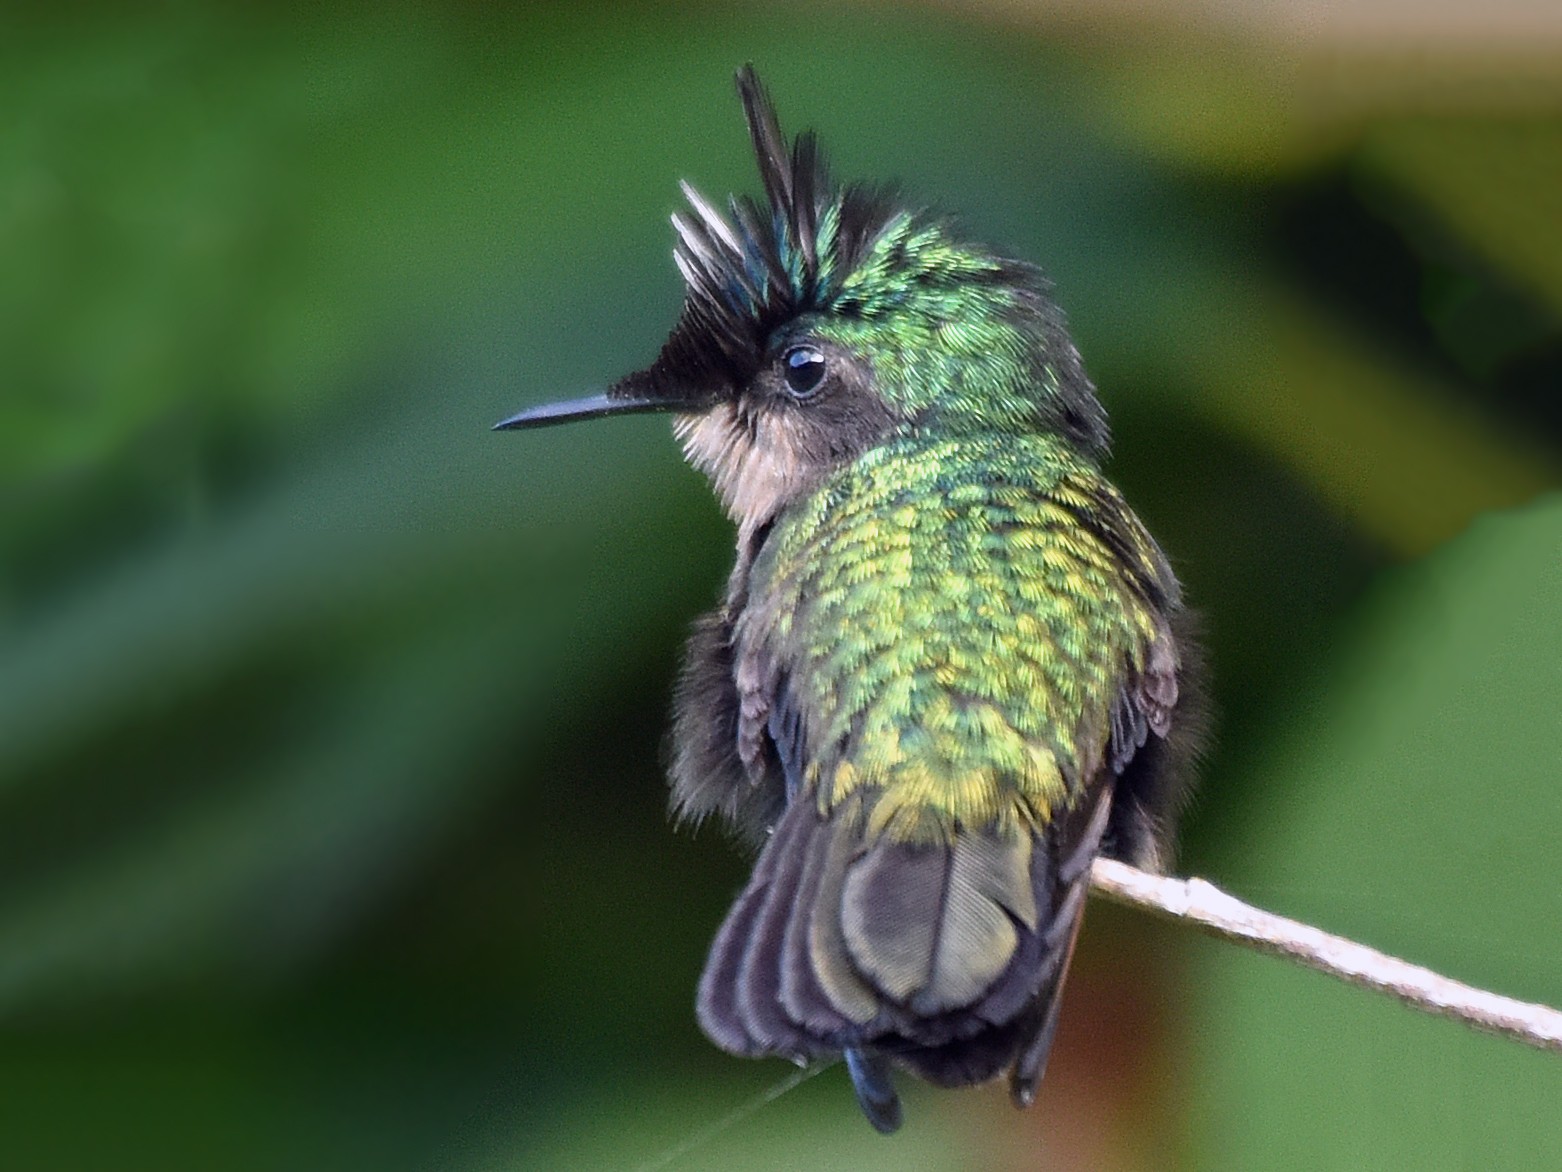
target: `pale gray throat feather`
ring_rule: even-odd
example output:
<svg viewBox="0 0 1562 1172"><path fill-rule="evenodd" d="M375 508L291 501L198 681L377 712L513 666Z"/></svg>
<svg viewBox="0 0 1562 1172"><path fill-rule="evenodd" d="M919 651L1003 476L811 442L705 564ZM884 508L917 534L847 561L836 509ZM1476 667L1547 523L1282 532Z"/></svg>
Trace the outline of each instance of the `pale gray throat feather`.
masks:
<svg viewBox="0 0 1562 1172"><path fill-rule="evenodd" d="M773 412L761 412L750 420L744 419L734 403L722 403L702 415L679 415L673 425L689 462L709 479L728 516L738 525L740 546L745 545L757 530L775 518L782 508L817 485L825 470L803 456L796 433L785 418Z"/></svg>

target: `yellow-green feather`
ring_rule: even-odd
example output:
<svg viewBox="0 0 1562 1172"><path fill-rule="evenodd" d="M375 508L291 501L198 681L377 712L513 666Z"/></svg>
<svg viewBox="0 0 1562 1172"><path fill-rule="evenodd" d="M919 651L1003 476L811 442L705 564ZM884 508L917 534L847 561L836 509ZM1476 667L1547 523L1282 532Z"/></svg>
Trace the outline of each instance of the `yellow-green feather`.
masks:
<svg viewBox="0 0 1562 1172"><path fill-rule="evenodd" d="M1153 542L1097 471L1055 437L994 434L932 440L909 435L863 455L785 511L767 541L750 578L751 617L769 624L762 641L783 672L794 703L806 715L803 789L824 815L854 798L865 799L869 832L907 841L947 841L956 826L1038 829L1075 801L1103 764L1111 706L1126 680L1140 667L1162 620L1134 582L1155 581L1164 565ZM1127 540L1114 547L1080 516L1100 516Z"/></svg>

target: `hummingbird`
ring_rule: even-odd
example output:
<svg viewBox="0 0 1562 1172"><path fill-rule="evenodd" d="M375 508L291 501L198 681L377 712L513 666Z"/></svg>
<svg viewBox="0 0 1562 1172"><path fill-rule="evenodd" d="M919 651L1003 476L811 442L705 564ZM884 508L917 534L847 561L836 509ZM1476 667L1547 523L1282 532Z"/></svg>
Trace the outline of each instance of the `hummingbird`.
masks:
<svg viewBox="0 0 1562 1172"><path fill-rule="evenodd" d="M736 559L719 606L694 624L675 694L670 775L672 810L684 820L723 817L758 848L751 875L717 932L697 991L697 1020L715 1045L738 1056L780 1055L800 1063L843 1056L862 1112L881 1133L901 1126L896 1068L949 1088L1006 1077L1014 1103L1029 1106L1044 1072L1095 857L1103 853L1152 870L1166 867L1196 743L1199 659L1178 582L1159 546L1101 469L1110 441L1108 421L1041 271L965 239L949 219L905 204L890 187L834 182L811 131L788 142L752 66L735 76L764 194L731 198L722 211L685 182L673 256L685 284L682 313L653 363L592 397L527 409L495 425L510 430L634 412L669 412L689 462L707 476L736 529Z"/></svg>

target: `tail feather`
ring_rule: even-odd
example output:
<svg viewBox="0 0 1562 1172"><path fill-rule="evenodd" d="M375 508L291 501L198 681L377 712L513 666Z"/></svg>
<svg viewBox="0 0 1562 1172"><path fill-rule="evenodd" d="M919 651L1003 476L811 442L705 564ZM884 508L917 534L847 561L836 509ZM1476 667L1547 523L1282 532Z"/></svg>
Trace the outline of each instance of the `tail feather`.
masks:
<svg viewBox="0 0 1562 1172"><path fill-rule="evenodd" d="M1075 910L1070 921L1059 920L1069 924L1065 948L1052 952L1052 964L1036 997L1035 1022L1022 1032L1010 1079L1011 1097L1017 1106L1028 1107L1034 1100L1053 1046L1062 1001L1061 992L1083 917L1082 912Z"/></svg>
<svg viewBox="0 0 1562 1172"><path fill-rule="evenodd" d="M850 867L843 890L842 923L851 960L889 1000L908 1006L920 1018L973 1006L1008 968L1019 945L1019 932L1007 904L1035 907L1029 888L1029 838L1000 843L990 836L967 834L948 844L906 844L880 838ZM1011 886L1025 889L1023 895L1007 890Z"/></svg>
<svg viewBox="0 0 1562 1172"><path fill-rule="evenodd" d="M1052 923L1045 932L1049 968L1037 993L1038 1019L1033 1031L1023 1038L1010 1075L1011 1095L1017 1106L1026 1107L1033 1102L1054 1042L1061 1003L1061 992L1082 924L1091 865L1099 850L1110 815L1113 795L1109 787L1100 795L1085 819L1075 818L1075 825L1083 825L1058 867L1056 882L1059 897Z"/></svg>
<svg viewBox="0 0 1562 1172"><path fill-rule="evenodd" d="M748 1035L765 1051L804 1059L817 1051L820 1042L789 1016L781 997L785 930L796 909L804 862L809 852L809 828L802 818L782 818L765 853L774 856L775 863L768 873L768 887L751 922L738 976L736 1007Z"/></svg>
<svg viewBox="0 0 1562 1172"><path fill-rule="evenodd" d="M699 1020L720 1047L742 1055L781 1054L798 1060L846 1050L860 1101L877 1127L899 1117L888 1065L897 1063L942 1086L985 1081L1009 1069L1016 1102L1032 1098L1056 1028L1058 1001L1111 799L1105 790L1036 833L961 829L944 843L908 843L864 835L862 809L850 808L823 817L810 800L795 801L780 817L750 879L717 936L700 986Z"/></svg>
<svg viewBox="0 0 1562 1172"><path fill-rule="evenodd" d="M791 1019L813 1036L845 1046L845 1040L878 1013L877 1001L870 989L848 969L834 974L833 995L823 984L815 956L824 935L822 924L816 934L817 909L832 902L832 897L821 893L827 881L836 893L844 868L836 837L814 831L809 835L802 872L781 944L780 1002Z"/></svg>
<svg viewBox="0 0 1562 1172"><path fill-rule="evenodd" d="M779 853L771 849L774 838L761 853L748 883L729 912L713 943L699 986L697 997L697 1014L701 1027L714 1043L726 1051L743 1056L757 1057L770 1051L751 1033L738 1005L748 945L753 925L761 910L779 862Z"/></svg>
<svg viewBox="0 0 1562 1172"><path fill-rule="evenodd" d="M854 1041L869 1035L882 1010L881 994L851 962L840 913L843 889L850 864L860 847L860 839L854 825L855 811L842 810L834 821L821 821L806 801L794 804L799 816L814 820L816 848L821 851L821 878L812 906L800 911L807 916L807 930L797 938L800 946L792 962L800 979L796 987L800 993L812 983L825 998L816 1008L828 1012L833 1011L850 1023L847 1038Z"/></svg>

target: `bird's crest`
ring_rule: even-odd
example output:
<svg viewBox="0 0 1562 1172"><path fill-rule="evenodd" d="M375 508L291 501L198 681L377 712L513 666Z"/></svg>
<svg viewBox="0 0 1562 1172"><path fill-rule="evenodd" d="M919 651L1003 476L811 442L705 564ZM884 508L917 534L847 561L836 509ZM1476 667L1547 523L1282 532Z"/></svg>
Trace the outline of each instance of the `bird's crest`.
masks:
<svg viewBox="0 0 1562 1172"><path fill-rule="evenodd" d="M725 215L686 182L681 186L690 208L672 217L679 238L673 255L687 286L683 313L653 367L628 377L619 388L641 394L693 383L711 386L741 383L762 365L765 340L774 328L801 314L827 308L843 282L896 213L887 191L865 184L835 185L812 132L802 133L789 145L781 130L772 101L751 66L744 66L735 76L764 191L763 201L747 196L732 196Z"/></svg>
<svg viewBox="0 0 1562 1172"><path fill-rule="evenodd" d="M774 356L768 352L778 329L809 313L829 318L815 332L874 359L875 390L901 418L915 418L936 406L945 429L1006 427L1057 432L1087 455L1103 454L1110 440L1106 419L1039 270L962 239L944 218L902 206L887 188L860 183L834 184L811 131L787 143L772 104L750 65L736 76L765 197L732 196L724 214L686 183L682 186L690 209L672 216L678 237L674 255L687 287L682 314L653 364L617 382L607 394L651 410L657 402L696 409L736 396Z"/></svg>

